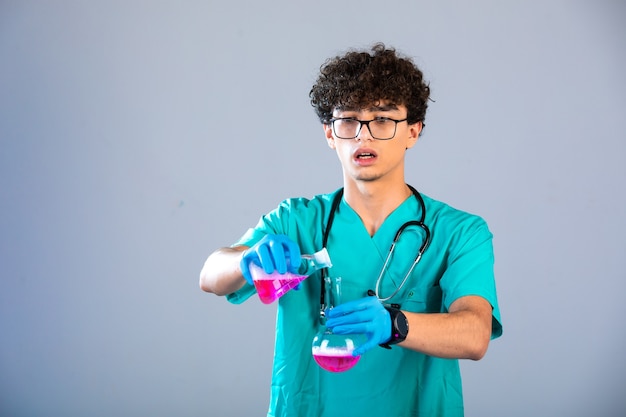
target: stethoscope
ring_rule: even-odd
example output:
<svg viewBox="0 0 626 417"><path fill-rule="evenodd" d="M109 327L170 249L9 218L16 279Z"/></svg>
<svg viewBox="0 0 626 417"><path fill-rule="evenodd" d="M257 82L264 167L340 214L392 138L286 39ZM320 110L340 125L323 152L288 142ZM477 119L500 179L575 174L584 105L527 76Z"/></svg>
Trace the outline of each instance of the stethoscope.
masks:
<svg viewBox="0 0 626 417"><path fill-rule="evenodd" d="M407 184L420 205L421 211L420 219L409 221L400 226L396 233L382 268L376 281L375 290L368 290L368 295L374 295L383 303L394 297L403 287L411 274L419 262L430 243L431 239L431 234L429 229L424 223L426 212L425 204L423 199L419 192L414 188ZM415 226L419 227L424 231L425 235L424 239L410 268L395 291L389 297L381 297L380 292L380 285L399 238L406 228L411 226ZM326 248L335 213L341 201L343 194L343 188L338 191L333 200L329 217L323 237L323 247ZM320 306L320 315L324 316L324 312L326 307L325 292L325 284L328 273L328 268L323 268L321 272L322 278L321 283Z"/></svg>

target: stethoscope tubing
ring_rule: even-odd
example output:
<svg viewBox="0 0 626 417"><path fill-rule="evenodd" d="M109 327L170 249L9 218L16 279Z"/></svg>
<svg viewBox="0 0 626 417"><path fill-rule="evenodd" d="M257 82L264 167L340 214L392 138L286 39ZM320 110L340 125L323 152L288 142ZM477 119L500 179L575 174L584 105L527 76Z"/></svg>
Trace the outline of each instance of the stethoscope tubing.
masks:
<svg viewBox="0 0 626 417"><path fill-rule="evenodd" d="M431 240L431 232L424 222L426 213L425 203L419 192L414 188L407 184L420 205L421 211L420 220L412 220L407 222L400 226L393 239L391 246L376 282L374 295L382 302L388 301L396 295L404 286L409 277L421 259L424 253L430 244ZM424 232L425 236L412 265L400 284L389 297L380 297L380 285L396 245L405 229L411 226L416 226L421 228ZM338 191L333 200L329 217L323 236L323 248L327 247L328 240L335 213L342 198L343 194L343 188ZM320 301L320 314L323 315L326 307L325 294L325 280L328 273L326 267L322 271L322 275Z"/></svg>

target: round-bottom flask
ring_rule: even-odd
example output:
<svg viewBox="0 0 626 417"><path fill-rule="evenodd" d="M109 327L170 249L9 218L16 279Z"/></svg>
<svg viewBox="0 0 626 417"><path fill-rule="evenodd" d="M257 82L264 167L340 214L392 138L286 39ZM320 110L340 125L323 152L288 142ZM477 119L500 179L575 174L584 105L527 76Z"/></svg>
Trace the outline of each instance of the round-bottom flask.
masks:
<svg viewBox="0 0 626 417"><path fill-rule="evenodd" d="M353 351L365 341L365 336L361 334L355 334L341 335L332 333L330 329L325 326L325 318L322 313L320 320L320 329L313 339L312 348L312 355L317 364L324 369L331 372L342 372L350 369L357 364L361 356L353 356ZM340 303L341 291L341 277L326 277L326 300L330 300L330 304L329 308L332 308Z"/></svg>

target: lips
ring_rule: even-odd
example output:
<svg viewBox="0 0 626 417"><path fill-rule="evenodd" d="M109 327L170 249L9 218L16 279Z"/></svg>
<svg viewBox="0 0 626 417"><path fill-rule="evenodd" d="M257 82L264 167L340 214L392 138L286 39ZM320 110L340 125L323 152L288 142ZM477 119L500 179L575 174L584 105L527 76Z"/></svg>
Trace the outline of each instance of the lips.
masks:
<svg viewBox="0 0 626 417"><path fill-rule="evenodd" d="M377 158L377 154L374 150L365 148L360 148L353 153L353 159L356 164L362 166L368 166L374 163Z"/></svg>
<svg viewBox="0 0 626 417"><path fill-rule="evenodd" d="M353 154L354 158L359 160L364 159L372 159L377 157L377 156L376 152L370 149L359 149Z"/></svg>

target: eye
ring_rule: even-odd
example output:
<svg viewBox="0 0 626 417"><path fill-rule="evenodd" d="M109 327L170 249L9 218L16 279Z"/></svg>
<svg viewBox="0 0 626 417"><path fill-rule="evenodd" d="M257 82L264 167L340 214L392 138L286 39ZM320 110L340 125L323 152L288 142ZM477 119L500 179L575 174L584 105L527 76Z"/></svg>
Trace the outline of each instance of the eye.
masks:
<svg viewBox="0 0 626 417"><path fill-rule="evenodd" d="M393 120L389 118L385 117L377 117L372 121L375 123L381 125L390 124L388 123L393 123Z"/></svg>

